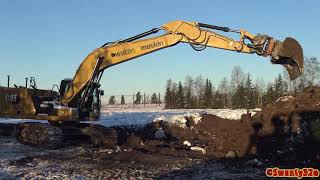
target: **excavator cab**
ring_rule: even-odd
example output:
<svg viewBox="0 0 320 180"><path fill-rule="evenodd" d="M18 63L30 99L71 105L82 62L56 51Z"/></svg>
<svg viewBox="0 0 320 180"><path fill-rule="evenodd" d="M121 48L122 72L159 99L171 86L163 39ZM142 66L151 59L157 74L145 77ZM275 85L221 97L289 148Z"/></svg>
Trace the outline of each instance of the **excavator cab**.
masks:
<svg viewBox="0 0 320 180"><path fill-rule="evenodd" d="M84 120L97 120L100 116L101 100L101 96L105 95L104 94L104 91L100 89L101 85L97 82L93 82L88 85L88 90L81 93L73 107L78 109L79 111L80 118ZM64 78L66 79L61 80L59 91L60 97L64 96L68 88L73 88L71 87L72 81L72 79L68 78Z"/></svg>
<svg viewBox="0 0 320 180"><path fill-rule="evenodd" d="M102 86L98 83L90 83L92 84L88 85L88 92L90 93L86 93L85 91L79 96L79 100L76 106L76 109L77 107L79 111L79 115L82 120L95 120L99 119L100 115L101 103L101 96L105 95L104 94L104 91L100 89L100 86Z"/></svg>

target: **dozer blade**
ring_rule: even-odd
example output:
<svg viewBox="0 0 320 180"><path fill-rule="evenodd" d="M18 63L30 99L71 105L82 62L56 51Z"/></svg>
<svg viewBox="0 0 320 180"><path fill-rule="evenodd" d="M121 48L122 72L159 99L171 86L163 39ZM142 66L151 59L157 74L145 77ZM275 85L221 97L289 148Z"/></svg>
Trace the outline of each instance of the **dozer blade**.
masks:
<svg viewBox="0 0 320 180"><path fill-rule="evenodd" d="M288 37L282 42L278 41L277 42L272 53L272 63L279 64L283 65L286 69L288 73L291 80L293 80L302 75L304 68L303 50L302 49L300 45L294 38Z"/></svg>

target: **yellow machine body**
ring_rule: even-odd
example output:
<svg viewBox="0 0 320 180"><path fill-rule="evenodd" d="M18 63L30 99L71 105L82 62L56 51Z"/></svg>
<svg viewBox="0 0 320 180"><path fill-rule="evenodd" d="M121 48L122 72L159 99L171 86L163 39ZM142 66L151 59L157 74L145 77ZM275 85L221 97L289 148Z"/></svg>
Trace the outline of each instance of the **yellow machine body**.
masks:
<svg viewBox="0 0 320 180"><path fill-rule="evenodd" d="M99 89L100 85L99 82L104 70L111 66L122 63L159 50L176 45L181 42L190 44L196 50L201 50L207 47L217 48L239 53L254 54L265 57L271 57L271 62L277 64L283 65L287 70L291 79L295 79L303 73L303 52L301 47L295 39L289 38L282 42L267 35L258 34L254 35L244 30L233 30L229 28L195 22L189 22L177 20L167 23L162 26L130 38L105 44L91 52L83 61L76 72L74 77L66 83L61 84L59 94L52 95L53 91L47 91L35 90L24 88L1 88L1 116L6 117L40 119L46 119L52 121L65 121L72 120L76 121L98 119L100 108L100 101L99 97L102 93ZM236 40L212 31L210 29L239 34L239 39ZM45 106L45 100L35 103L36 96L44 96L51 97L52 101L47 103L48 107L39 108L38 104ZM19 103L15 102L7 101L11 93L20 98ZM152 34L157 33L164 30L164 34L149 38L142 38Z"/></svg>
<svg viewBox="0 0 320 180"><path fill-rule="evenodd" d="M51 108L51 110L47 110L49 105L45 103L47 101L41 101L40 97L44 97L47 99L54 100L58 96L58 92L48 90L30 89L23 87L16 88L0 87L0 117L6 118L25 119L50 120L48 121L71 121L78 120L79 118L77 113L77 109L73 108L67 108L63 106Z"/></svg>

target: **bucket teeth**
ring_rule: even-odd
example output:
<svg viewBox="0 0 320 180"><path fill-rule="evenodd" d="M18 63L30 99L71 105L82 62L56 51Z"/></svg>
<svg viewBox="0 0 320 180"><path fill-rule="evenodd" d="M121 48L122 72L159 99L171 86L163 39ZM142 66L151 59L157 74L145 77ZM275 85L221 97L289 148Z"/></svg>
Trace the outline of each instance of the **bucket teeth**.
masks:
<svg viewBox="0 0 320 180"><path fill-rule="evenodd" d="M272 60L271 61L276 64L280 64L284 66L286 69L288 73L291 80L293 80L302 75L304 67L303 56L303 51L300 45L294 38L288 37L282 42L278 41L277 42L275 46L271 55L272 56Z"/></svg>

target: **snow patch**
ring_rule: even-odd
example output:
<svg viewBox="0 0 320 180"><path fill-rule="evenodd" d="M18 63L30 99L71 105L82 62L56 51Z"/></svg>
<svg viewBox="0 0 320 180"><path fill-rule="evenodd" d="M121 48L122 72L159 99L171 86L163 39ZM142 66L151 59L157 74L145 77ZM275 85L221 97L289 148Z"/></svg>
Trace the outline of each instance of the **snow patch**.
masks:
<svg viewBox="0 0 320 180"><path fill-rule="evenodd" d="M229 119L234 120L240 120L242 115L247 113L247 110L245 109L234 109L236 110L228 109L217 109L212 111L210 110L206 113L208 114L212 114L217 116L221 118ZM252 116L253 115L257 112L262 110L257 108L255 109L253 109L249 110L249 114L250 112Z"/></svg>
<svg viewBox="0 0 320 180"><path fill-rule="evenodd" d="M191 113L193 114L187 113L189 114L169 115L162 115L158 117L157 117L152 121L155 122L159 122L161 121L166 122L170 124L174 124L179 126L180 127L184 128L186 127L187 119L191 120L192 121L196 124L200 122L201 122L202 117L198 114L200 113Z"/></svg>
<svg viewBox="0 0 320 180"><path fill-rule="evenodd" d="M193 146L195 147L191 147L190 150L195 151L200 151L202 154L206 154L206 150L204 148L197 146Z"/></svg>
<svg viewBox="0 0 320 180"><path fill-rule="evenodd" d="M169 116L161 115L161 116L154 119L153 122L159 122L161 121L166 122L170 124L175 124L179 126L180 127L184 128L186 127L186 123L187 121L183 115L173 115Z"/></svg>
<svg viewBox="0 0 320 180"><path fill-rule="evenodd" d="M286 102L291 100L295 98L292 96L284 96L279 98L275 101L277 102L281 101L282 102Z"/></svg>
<svg viewBox="0 0 320 180"><path fill-rule="evenodd" d="M221 117L221 118L237 120L240 119L243 114L247 113L247 109L165 109L162 107L143 107L137 106L139 107L134 107L130 106L132 107L127 107L123 108L119 107L112 107L104 108L100 111L104 114L104 117L109 116L111 116L123 114L136 115L140 115L144 114L150 116L148 117L152 116L155 118L158 116L164 115L185 114L195 114L193 113L204 114L202 113L212 114ZM249 111L253 116L257 111L261 111L262 110L258 108L254 109L250 109Z"/></svg>
<svg viewBox="0 0 320 180"><path fill-rule="evenodd" d="M191 143L189 141L185 141L184 140L183 145L185 145L189 147L191 146Z"/></svg>

